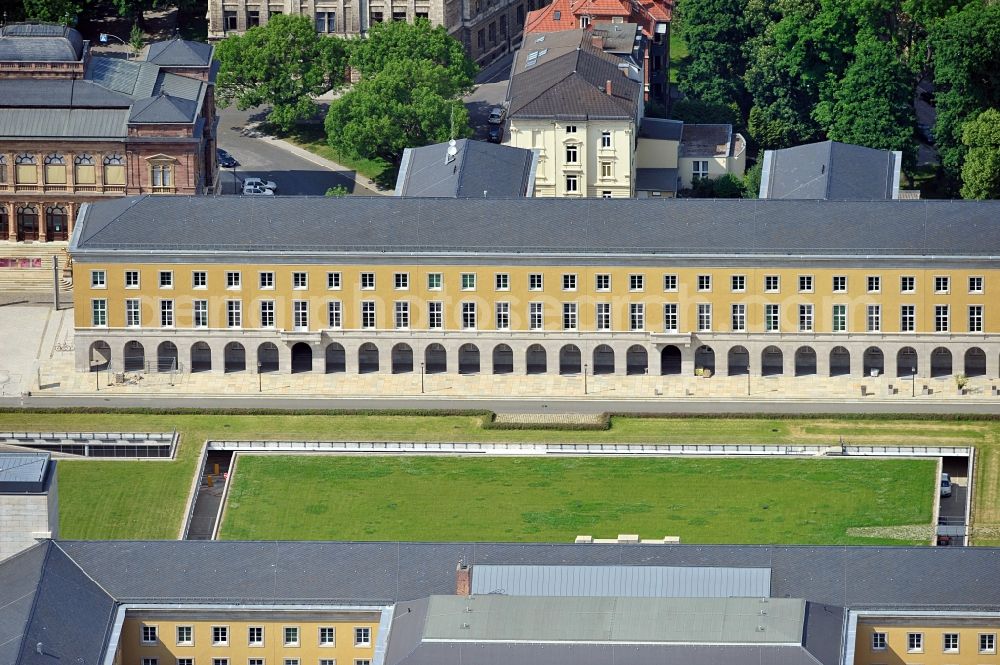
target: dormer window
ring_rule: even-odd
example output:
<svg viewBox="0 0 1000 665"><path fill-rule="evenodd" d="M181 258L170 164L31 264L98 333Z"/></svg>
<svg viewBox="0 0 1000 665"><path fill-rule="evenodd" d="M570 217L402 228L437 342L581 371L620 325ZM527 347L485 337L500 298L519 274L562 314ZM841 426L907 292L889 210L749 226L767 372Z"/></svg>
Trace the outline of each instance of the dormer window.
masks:
<svg viewBox="0 0 1000 665"><path fill-rule="evenodd" d="M591 21L589 16L580 16L580 25L581 29L585 29L589 27Z"/></svg>

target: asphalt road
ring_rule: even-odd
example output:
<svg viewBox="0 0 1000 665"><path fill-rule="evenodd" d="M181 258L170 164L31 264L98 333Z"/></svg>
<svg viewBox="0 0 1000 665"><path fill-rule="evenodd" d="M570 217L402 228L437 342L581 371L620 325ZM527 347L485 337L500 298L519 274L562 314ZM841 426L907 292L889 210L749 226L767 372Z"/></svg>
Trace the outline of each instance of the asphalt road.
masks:
<svg viewBox="0 0 1000 665"><path fill-rule="evenodd" d="M244 134L244 130L251 118L259 119L259 110L240 111L233 107L219 110L219 128L218 145L231 154L241 164L234 172L238 179L254 176L277 183L279 195L324 195L328 189L341 184L353 194L366 195L376 195L376 193L355 183L351 178L290 153L275 145ZM231 169L220 168L223 194L234 194L234 175Z"/></svg>

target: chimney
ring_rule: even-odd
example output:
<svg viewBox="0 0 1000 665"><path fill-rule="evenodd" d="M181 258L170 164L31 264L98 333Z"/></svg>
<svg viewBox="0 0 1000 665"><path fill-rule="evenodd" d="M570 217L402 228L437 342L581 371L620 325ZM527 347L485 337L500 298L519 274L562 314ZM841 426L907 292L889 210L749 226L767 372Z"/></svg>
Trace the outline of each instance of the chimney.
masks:
<svg viewBox="0 0 1000 665"><path fill-rule="evenodd" d="M605 93L609 96L613 95L612 94L612 83L610 79L606 80L605 89Z"/></svg>
<svg viewBox="0 0 1000 665"><path fill-rule="evenodd" d="M461 596L471 596L471 577L472 579L471 567L460 560L456 567L456 595Z"/></svg>
<svg viewBox="0 0 1000 665"><path fill-rule="evenodd" d="M603 50L604 48L604 36L599 34L591 34L591 43L593 47Z"/></svg>

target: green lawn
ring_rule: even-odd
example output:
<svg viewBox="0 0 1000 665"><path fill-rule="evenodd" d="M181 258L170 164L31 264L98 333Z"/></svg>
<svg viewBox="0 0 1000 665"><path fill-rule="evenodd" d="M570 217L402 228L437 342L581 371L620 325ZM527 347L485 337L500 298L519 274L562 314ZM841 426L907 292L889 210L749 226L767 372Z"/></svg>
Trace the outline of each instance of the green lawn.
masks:
<svg viewBox="0 0 1000 665"><path fill-rule="evenodd" d="M331 147L327 142L325 131L322 125L314 124L300 124L289 133L276 132L276 135L313 153L337 163L377 182L383 183L391 176L393 184L395 179L391 165L380 159L373 160L351 156L338 151Z"/></svg>
<svg viewBox="0 0 1000 665"><path fill-rule="evenodd" d="M62 461L59 466L62 538L175 538L179 529L195 463L206 438L318 439L343 440L643 442L835 444L842 435L850 443L907 443L977 446L976 524L992 535L977 538L979 544L1000 544L1000 422L948 420L932 421L875 419L866 420L802 419L613 418L611 430L574 432L481 429L479 416L274 416L98 414L37 414L14 412L0 414L0 430L169 431L176 428L181 434L181 444L176 462Z"/></svg>
<svg viewBox="0 0 1000 665"><path fill-rule="evenodd" d="M618 533L635 533L648 538L677 535L686 543L798 543L809 544L886 543L894 541L849 537L847 527L930 524L935 465L933 461L836 459L510 458L241 456L222 529L223 539L259 539L572 541L577 534L614 538Z"/></svg>
<svg viewBox="0 0 1000 665"><path fill-rule="evenodd" d="M678 82L678 72L687 64L689 57L689 52L687 44L680 36L676 30L672 30L670 36L669 52L670 64L670 83L675 84Z"/></svg>

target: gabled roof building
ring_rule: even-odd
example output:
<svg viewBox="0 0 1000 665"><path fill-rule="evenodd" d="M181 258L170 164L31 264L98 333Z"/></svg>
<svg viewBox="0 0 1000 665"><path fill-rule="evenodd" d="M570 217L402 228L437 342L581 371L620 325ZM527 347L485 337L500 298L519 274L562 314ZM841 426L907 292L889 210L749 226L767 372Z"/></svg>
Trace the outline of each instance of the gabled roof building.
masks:
<svg viewBox="0 0 1000 665"><path fill-rule="evenodd" d="M466 139L404 150L395 189L396 196L413 197L464 198L474 197L512 198L533 196L538 155L534 151Z"/></svg>
<svg viewBox="0 0 1000 665"><path fill-rule="evenodd" d="M818 200L891 200L900 198L901 152L881 150L833 141L825 141L782 149L764 151L759 198Z"/></svg>

